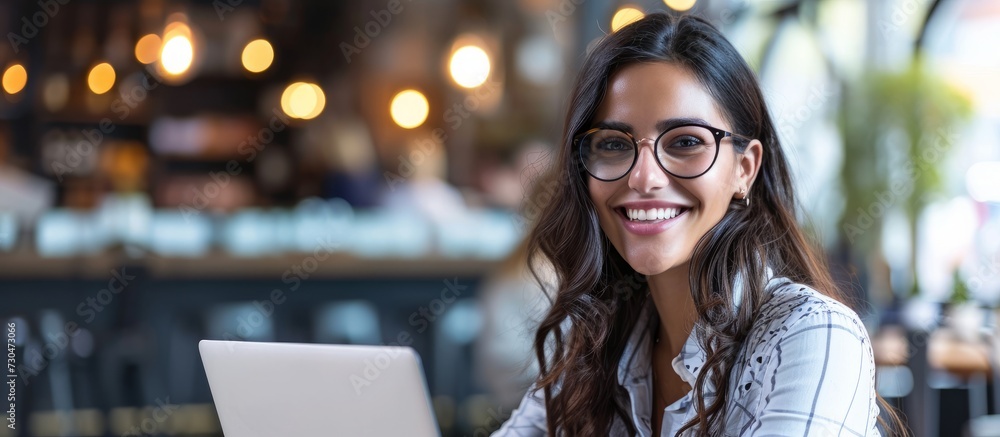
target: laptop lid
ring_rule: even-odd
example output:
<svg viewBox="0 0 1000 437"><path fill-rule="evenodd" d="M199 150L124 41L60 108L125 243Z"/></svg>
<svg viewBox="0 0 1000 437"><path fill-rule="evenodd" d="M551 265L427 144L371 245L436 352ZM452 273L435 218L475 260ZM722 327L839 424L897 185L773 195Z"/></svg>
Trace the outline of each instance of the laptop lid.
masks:
<svg viewBox="0 0 1000 437"><path fill-rule="evenodd" d="M273 436L388 436L392 435L439 436L418 355L409 347L273 343L201 340L199 349L224 434L228 437Z"/></svg>

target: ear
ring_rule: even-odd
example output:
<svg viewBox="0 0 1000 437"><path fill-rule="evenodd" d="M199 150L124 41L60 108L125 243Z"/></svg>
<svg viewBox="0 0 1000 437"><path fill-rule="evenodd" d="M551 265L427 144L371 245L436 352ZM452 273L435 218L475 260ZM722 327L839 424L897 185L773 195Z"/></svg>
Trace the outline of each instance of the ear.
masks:
<svg viewBox="0 0 1000 437"><path fill-rule="evenodd" d="M749 190L753 185L763 160L763 145L758 139L753 139L746 148L743 153L738 155L736 167L737 185L737 197L740 188L744 187Z"/></svg>

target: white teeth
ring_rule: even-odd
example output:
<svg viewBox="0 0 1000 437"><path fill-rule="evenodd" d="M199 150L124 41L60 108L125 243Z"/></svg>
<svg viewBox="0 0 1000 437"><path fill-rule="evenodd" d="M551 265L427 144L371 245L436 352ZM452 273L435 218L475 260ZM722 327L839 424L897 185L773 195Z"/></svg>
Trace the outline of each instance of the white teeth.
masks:
<svg viewBox="0 0 1000 437"><path fill-rule="evenodd" d="M626 209L627 216L631 220L646 220L650 221L657 220L670 219L676 217L683 210L680 208L654 208L649 210L633 209Z"/></svg>

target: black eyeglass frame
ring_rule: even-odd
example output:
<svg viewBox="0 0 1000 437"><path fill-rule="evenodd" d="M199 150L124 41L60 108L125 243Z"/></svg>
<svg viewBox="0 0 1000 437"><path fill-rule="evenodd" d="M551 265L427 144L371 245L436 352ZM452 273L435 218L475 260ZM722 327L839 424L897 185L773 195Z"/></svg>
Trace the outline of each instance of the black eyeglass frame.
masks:
<svg viewBox="0 0 1000 437"><path fill-rule="evenodd" d="M731 137L748 143L753 140L748 137L727 131L703 123L685 123L672 126L659 134L654 140L654 159L659 167L669 175L682 179L693 179L702 176L712 168L717 160L723 137ZM637 161L639 153L639 142L631 133L618 129L597 127L588 130L575 136L573 142L579 161L588 175L600 181L609 182L618 180L628 175L634 167ZM678 128L691 126L704 128L710 131L715 138L716 142L715 154L709 166L702 172L693 176L680 176L666 169L656 152L656 145L666 133ZM634 148L633 159L628 169L622 175L612 179L605 179L598 177L592 173L584 159L582 151L583 144L581 140L588 135L601 130L612 130L624 134L632 141Z"/></svg>

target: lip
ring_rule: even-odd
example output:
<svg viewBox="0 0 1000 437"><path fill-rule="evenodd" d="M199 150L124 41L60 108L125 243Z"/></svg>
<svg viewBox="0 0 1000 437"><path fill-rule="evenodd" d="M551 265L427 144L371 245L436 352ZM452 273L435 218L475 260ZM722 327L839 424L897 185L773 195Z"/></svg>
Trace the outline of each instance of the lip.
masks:
<svg viewBox="0 0 1000 437"><path fill-rule="evenodd" d="M654 208L675 208L690 209L690 206L682 204L663 201L651 200L647 200L643 201L636 201L626 202L613 206L614 209L626 208L627 209L642 209L646 210Z"/></svg>
<svg viewBox="0 0 1000 437"><path fill-rule="evenodd" d="M621 221L625 229L629 232L638 235L654 235L665 231L672 227L689 213L691 208L681 204L659 201L637 201L624 203L614 208L613 210L615 214ZM634 221L628 218L624 213L623 209L651 209L653 208L680 208L684 211L673 218L654 221Z"/></svg>

